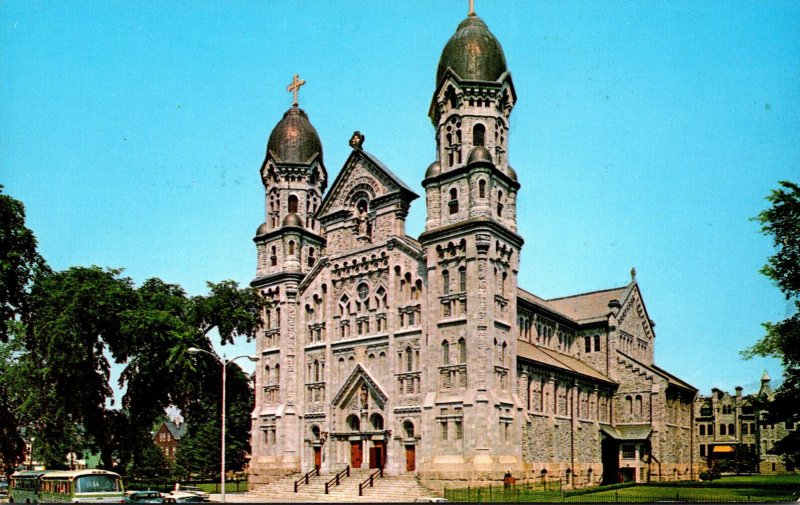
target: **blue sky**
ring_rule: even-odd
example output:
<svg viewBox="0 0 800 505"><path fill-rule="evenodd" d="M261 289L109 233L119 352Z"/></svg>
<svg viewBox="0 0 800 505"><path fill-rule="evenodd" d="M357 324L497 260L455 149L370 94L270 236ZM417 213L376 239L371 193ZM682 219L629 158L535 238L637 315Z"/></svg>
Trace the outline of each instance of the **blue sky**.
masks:
<svg viewBox="0 0 800 505"><path fill-rule="evenodd" d="M466 13L468 0L334 1L51 2L6 0L0 6L0 182L7 193L23 201L43 254L55 269L91 264L123 268L138 284L152 275L182 285L192 294L203 293L206 280L249 282L255 273L254 231L264 218L263 190L258 174L269 132L292 102L285 89L295 72L307 81L299 100L319 132L331 181L349 154L348 140L355 129L366 134L365 147L422 194L420 180L435 155L434 130L427 116L440 51ZM790 307L775 287L757 271L773 250L751 218L767 206L764 198L780 179L800 180L800 2L476 0L476 10L503 45L518 95L509 138L509 157L521 180L519 227L525 240L519 285L547 298L625 285L634 265L649 312L656 323L656 362L707 393L711 387L755 389L765 367L776 380L781 372L776 360L741 361L738 353L762 335L761 322L785 318ZM424 224L424 201L416 201L409 218L408 234L418 236ZM228 355L251 352L255 344L240 343Z"/></svg>

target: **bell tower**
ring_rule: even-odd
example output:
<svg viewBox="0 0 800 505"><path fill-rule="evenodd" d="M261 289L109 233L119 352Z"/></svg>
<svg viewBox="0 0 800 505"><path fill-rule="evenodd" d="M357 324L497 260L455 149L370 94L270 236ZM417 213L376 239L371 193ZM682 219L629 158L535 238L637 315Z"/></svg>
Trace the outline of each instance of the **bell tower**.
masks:
<svg viewBox="0 0 800 505"><path fill-rule="evenodd" d="M262 481L272 476L300 470L300 459L295 434L298 427L295 392L295 361L298 354L297 302L298 286L320 257L325 244L316 214L328 181L320 139L305 113L298 105L298 92L305 82L296 75L287 90L293 93L293 104L273 129L268 140L266 156L260 170L265 192L265 221L258 227L254 240L257 250L257 273L251 285L257 288L268 302L264 315L264 325L257 339L256 348L260 360L256 370L256 405L253 413L251 477L254 481Z"/></svg>
<svg viewBox="0 0 800 505"><path fill-rule="evenodd" d="M422 184L426 192L427 217L425 232L419 237L426 255L428 287L427 313L428 351L428 396L423 413L433 436L423 456L430 471L456 478L487 472L500 479L506 471L522 469L521 439L523 412L516 393L516 297L519 254L523 241L516 231L516 197L520 186L508 158L509 117L517 99L501 45L475 12L471 2L469 14L446 44L440 57L429 115L435 129L437 159L429 166Z"/></svg>

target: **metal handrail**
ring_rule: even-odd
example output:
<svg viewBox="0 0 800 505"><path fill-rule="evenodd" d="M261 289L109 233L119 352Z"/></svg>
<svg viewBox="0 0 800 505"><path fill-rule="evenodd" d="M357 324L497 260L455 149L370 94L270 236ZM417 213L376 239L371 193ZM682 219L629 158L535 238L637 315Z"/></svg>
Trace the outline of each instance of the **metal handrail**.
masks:
<svg viewBox="0 0 800 505"><path fill-rule="evenodd" d="M382 466L379 469L372 473L369 477L359 484L359 496L363 496L363 489L367 487L373 487L373 485L375 478L383 478L384 470Z"/></svg>
<svg viewBox="0 0 800 505"><path fill-rule="evenodd" d="M350 465L347 465L347 467L338 473L332 478L325 483L325 494L328 494L330 486L335 483L336 486L340 485L341 478L345 477L350 477Z"/></svg>
<svg viewBox="0 0 800 505"><path fill-rule="evenodd" d="M300 484L303 483L308 486L310 477L319 476L319 468L315 466L315 468L308 472L301 478L294 482L294 492L297 493Z"/></svg>

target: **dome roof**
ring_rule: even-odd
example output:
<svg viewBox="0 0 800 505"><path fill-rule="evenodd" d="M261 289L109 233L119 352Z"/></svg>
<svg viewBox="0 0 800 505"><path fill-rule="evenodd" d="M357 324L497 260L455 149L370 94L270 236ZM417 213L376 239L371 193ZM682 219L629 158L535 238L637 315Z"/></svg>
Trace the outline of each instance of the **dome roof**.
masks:
<svg viewBox="0 0 800 505"><path fill-rule="evenodd" d="M507 174L513 181L518 182L518 178L515 170L509 165L507 167Z"/></svg>
<svg viewBox="0 0 800 505"><path fill-rule="evenodd" d="M507 69L505 57L501 45L479 17L471 15L460 23L455 33L447 42L440 57L436 78L437 87L449 66L462 80L477 81L497 81Z"/></svg>
<svg viewBox="0 0 800 505"><path fill-rule="evenodd" d="M302 221L299 216L295 212L287 214L282 223L283 227L291 226L302 227Z"/></svg>
<svg viewBox="0 0 800 505"><path fill-rule="evenodd" d="M467 166L475 163L484 162L491 164L492 162L491 154L487 148L483 146L476 146L471 150L467 161Z"/></svg>
<svg viewBox="0 0 800 505"><path fill-rule="evenodd" d="M425 176L426 179L432 177L439 175L441 172L441 166L439 162L437 161L432 162L426 171Z"/></svg>
<svg viewBox="0 0 800 505"><path fill-rule="evenodd" d="M264 234L268 232L268 227L267 223L263 223L257 228L256 235L257 236L259 236Z"/></svg>
<svg viewBox="0 0 800 505"><path fill-rule="evenodd" d="M292 163L305 163L315 154L319 153L320 161L322 157L322 148L320 140L315 128L311 125L305 112L294 105L285 114L272 131L268 141L267 150L272 152L278 161Z"/></svg>

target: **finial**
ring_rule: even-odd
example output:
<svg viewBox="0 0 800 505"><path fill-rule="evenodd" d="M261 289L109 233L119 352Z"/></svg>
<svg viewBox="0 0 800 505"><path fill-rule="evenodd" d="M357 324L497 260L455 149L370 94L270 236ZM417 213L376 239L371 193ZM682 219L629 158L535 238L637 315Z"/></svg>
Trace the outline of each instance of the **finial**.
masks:
<svg viewBox="0 0 800 505"><path fill-rule="evenodd" d="M631 278L631 282L636 282L636 271L635 267L632 267L630 272Z"/></svg>
<svg viewBox="0 0 800 505"><path fill-rule="evenodd" d="M349 144L353 149L361 149L365 139L365 136L359 131L355 131L350 139Z"/></svg>
<svg viewBox="0 0 800 505"><path fill-rule="evenodd" d="M307 82L304 80L300 80L298 74L295 74L292 83L287 87L287 91L292 92L293 94L293 106L298 106L298 94L300 87Z"/></svg>
<svg viewBox="0 0 800 505"><path fill-rule="evenodd" d="M468 16L475 16L474 4L474 0L469 0L469 11Z"/></svg>

